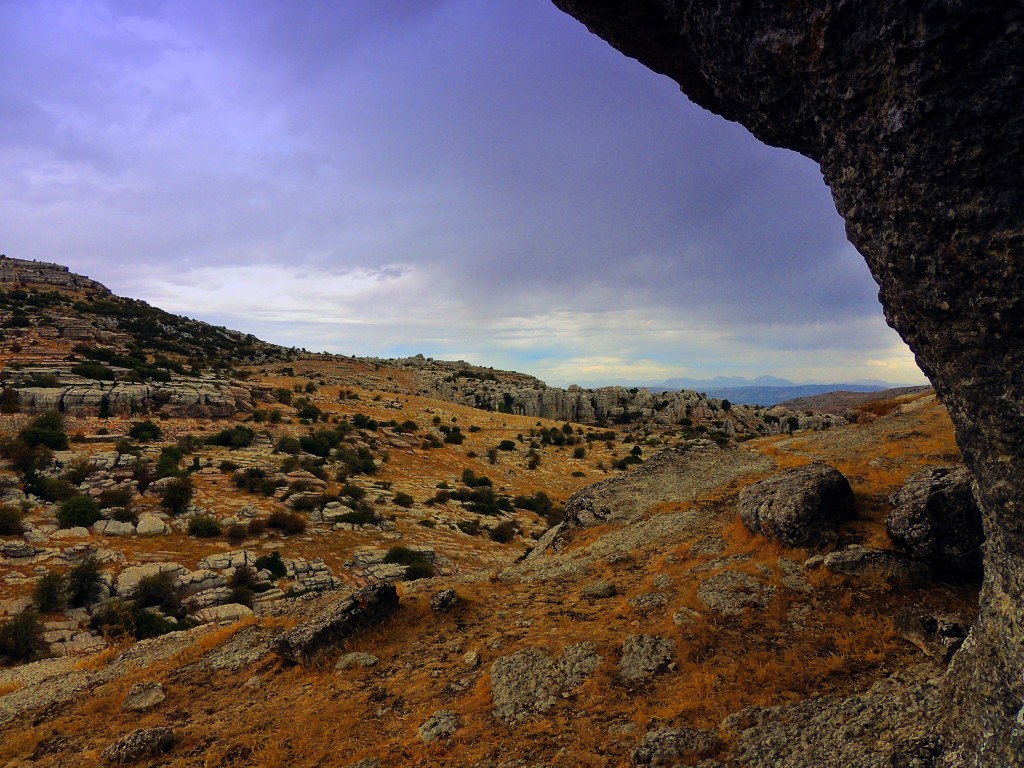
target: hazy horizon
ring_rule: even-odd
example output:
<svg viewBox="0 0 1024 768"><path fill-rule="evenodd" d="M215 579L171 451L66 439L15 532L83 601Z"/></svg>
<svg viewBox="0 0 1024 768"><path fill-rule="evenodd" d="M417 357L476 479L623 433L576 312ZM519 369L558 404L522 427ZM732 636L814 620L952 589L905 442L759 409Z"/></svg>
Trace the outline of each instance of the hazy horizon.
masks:
<svg viewBox="0 0 1024 768"><path fill-rule="evenodd" d="M279 2L32 2L0 5L0 33L8 69L0 89L5 118L0 137L0 251L12 257L58 262L107 285L116 293L287 346L365 356L425 355L530 373L550 383L776 375L798 381L925 381L901 339L885 324L868 269L850 244L815 164L792 153L762 146L743 129L692 106L673 83L622 56L543 0L508 6L477 0L310 2L298 6Z"/></svg>

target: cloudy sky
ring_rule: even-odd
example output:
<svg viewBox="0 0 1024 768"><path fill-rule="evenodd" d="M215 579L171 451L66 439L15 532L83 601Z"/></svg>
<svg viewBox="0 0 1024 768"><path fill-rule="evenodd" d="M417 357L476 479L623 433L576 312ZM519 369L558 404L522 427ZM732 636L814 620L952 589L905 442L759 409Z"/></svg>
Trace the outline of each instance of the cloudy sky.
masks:
<svg viewBox="0 0 1024 768"><path fill-rule="evenodd" d="M12 257L54 261L162 308L315 351L384 356L423 354L530 372L552 383L772 374L803 381L874 380L921 382L913 357L884 321L869 270L851 247L815 164L792 153L761 146L742 129L693 107L672 83L617 53L545 0L45 0L0 0L0 251Z"/></svg>

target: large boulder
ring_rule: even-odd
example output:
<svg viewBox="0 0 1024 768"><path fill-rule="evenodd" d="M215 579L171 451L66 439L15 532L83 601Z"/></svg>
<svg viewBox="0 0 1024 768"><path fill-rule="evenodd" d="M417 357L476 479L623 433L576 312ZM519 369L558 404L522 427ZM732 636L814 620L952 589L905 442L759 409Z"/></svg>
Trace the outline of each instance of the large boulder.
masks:
<svg viewBox="0 0 1024 768"><path fill-rule="evenodd" d="M928 563L937 577L955 580L963 578L974 579L982 576L982 546L984 539L981 512L974 497L971 473L963 466L926 469L911 475L899 491L890 498L894 508L886 520L887 531L894 542L914 557Z"/></svg>
<svg viewBox="0 0 1024 768"><path fill-rule="evenodd" d="M822 462L814 462L808 465L780 473L743 489L740 494L738 506L739 515L749 530L791 547L811 547L836 542L838 524L855 516L855 501L849 482L841 472Z"/></svg>

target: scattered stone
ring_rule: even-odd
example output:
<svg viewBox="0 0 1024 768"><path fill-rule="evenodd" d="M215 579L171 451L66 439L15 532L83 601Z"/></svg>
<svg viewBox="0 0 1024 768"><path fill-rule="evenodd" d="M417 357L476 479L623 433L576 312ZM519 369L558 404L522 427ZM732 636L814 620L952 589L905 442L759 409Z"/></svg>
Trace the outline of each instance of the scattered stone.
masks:
<svg viewBox="0 0 1024 768"><path fill-rule="evenodd" d="M279 636L274 649L279 655L296 663L306 664L332 648L341 640L360 628L380 622L398 610L399 598L393 585L386 584L366 587L349 596L328 601L310 619Z"/></svg>
<svg viewBox="0 0 1024 768"><path fill-rule="evenodd" d="M705 580L698 588L698 596L710 610L727 617L739 615L748 608L758 610L765 608L772 599L773 589L757 580L754 576L740 571L726 570Z"/></svg>
<svg viewBox="0 0 1024 768"><path fill-rule="evenodd" d="M100 535L111 536L130 536L136 534L135 526L128 522L122 522L115 520L100 520L93 524L93 532Z"/></svg>
<svg viewBox="0 0 1024 768"><path fill-rule="evenodd" d="M452 710L443 709L434 713L417 731L420 740L428 744L440 740L450 738L461 726L461 717Z"/></svg>
<svg viewBox="0 0 1024 768"><path fill-rule="evenodd" d="M480 665L481 661L480 654L474 650L470 650L465 653L462 658L463 664L468 667L474 669Z"/></svg>
<svg viewBox="0 0 1024 768"><path fill-rule="evenodd" d="M430 599L430 605L432 610L436 613L440 614L448 612L457 605L459 598L457 592L450 588L441 590L433 594Z"/></svg>
<svg viewBox="0 0 1024 768"><path fill-rule="evenodd" d="M648 615L664 609L668 603L668 597L665 593L659 592L649 592L630 598L627 602L633 609L642 614Z"/></svg>
<svg viewBox="0 0 1024 768"><path fill-rule="evenodd" d="M657 590L666 590L672 587L672 579L666 574L659 574L653 579L652 586Z"/></svg>
<svg viewBox="0 0 1024 768"><path fill-rule="evenodd" d="M848 480L836 469L822 462L814 462L806 466L786 471L744 488L739 495L738 512L748 529L790 547L807 547L833 543L837 537L836 529L839 523L855 516L854 496Z"/></svg>
<svg viewBox="0 0 1024 768"><path fill-rule="evenodd" d="M911 586L921 584L929 579L930 573L928 566L900 553L889 550L870 549L859 545L851 545L845 549L831 553L824 558L823 566L831 572L863 580L880 579L893 586Z"/></svg>
<svg viewBox="0 0 1024 768"><path fill-rule="evenodd" d="M596 643L588 641L566 647L558 663L558 667L564 679L564 687L571 690L581 685L596 669L603 659L597 652Z"/></svg>
<svg viewBox="0 0 1024 768"><path fill-rule="evenodd" d="M172 729L164 727L138 729L123 736L105 749L100 757L103 761L113 765L123 765L133 763L144 759L158 756L169 751L173 748L176 738Z"/></svg>
<svg viewBox="0 0 1024 768"><path fill-rule="evenodd" d="M689 764L694 760L710 757L721 750L723 745L721 740L715 732L687 727L665 728L649 732L644 737L640 745L635 748L632 755L635 766L666 767Z"/></svg>
<svg viewBox="0 0 1024 768"><path fill-rule="evenodd" d="M157 682L146 682L133 685L130 690L122 705L122 711L143 712L153 708L165 700L166 696L162 685Z"/></svg>
<svg viewBox="0 0 1024 768"><path fill-rule="evenodd" d="M361 652L353 652L341 656L334 667L339 670L354 668L371 668L376 666L379 662L379 658L369 653Z"/></svg>
<svg viewBox="0 0 1024 768"><path fill-rule="evenodd" d="M12 559L18 559L31 557L41 551L34 546L26 542L11 541L0 544L0 554Z"/></svg>
<svg viewBox="0 0 1024 768"><path fill-rule="evenodd" d="M673 615L673 622L678 626L684 626L692 624L701 617L701 614L697 611L687 607L683 607Z"/></svg>
<svg viewBox="0 0 1024 768"><path fill-rule="evenodd" d="M612 582L605 580L599 580L585 585L581 591L581 595L586 598L595 599L604 599L612 597L617 594L617 588Z"/></svg>
<svg viewBox="0 0 1024 768"><path fill-rule="evenodd" d="M381 761L377 758L366 758L355 763L351 763L343 768L381 768Z"/></svg>
<svg viewBox="0 0 1024 768"><path fill-rule="evenodd" d="M619 667L619 676L626 681L638 681L651 676L669 667L672 662L675 650L675 640L649 635L631 635L624 640Z"/></svg>
<svg viewBox="0 0 1024 768"><path fill-rule="evenodd" d="M957 617L946 614L934 615L918 608L908 607L897 610L895 618L896 631L898 636L912 643L929 656L943 663L948 663L954 654L963 645L970 627L964 626Z"/></svg>
<svg viewBox="0 0 1024 768"><path fill-rule="evenodd" d="M899 490L890 499L895 508L886 518L886 528L893 541L912 556L932 566L936 574L955 579L976 579L982 576L982 548L984 537L981 513L974 496L970 471L965 467L943 467L922 470L910 476Z"/></svg>

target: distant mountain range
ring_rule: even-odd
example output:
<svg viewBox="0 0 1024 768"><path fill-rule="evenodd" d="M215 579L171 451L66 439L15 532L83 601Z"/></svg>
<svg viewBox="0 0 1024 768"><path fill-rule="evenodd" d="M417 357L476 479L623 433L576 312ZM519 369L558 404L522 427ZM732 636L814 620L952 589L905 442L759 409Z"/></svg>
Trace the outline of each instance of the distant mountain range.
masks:
<svg viewBox="0 0 1024 768"><path fill-rule="evenodd" d="M754 379L736 376L730 377L718 376L710 379L674 378L649 386L652 391L662 391L682 389L691 389L703 392L712 397L728 400L736 404L769 406L788 400L836 391L861 392L875 392L896 387L900 385L878 380L857 380L850 382L811 384L797 384L791 380L770 376L760 376Z"/></svg>
<svg viewBox="0 0 1024 768"><path fill-rule="evenodd" d="M612 382L592 383L585 385L590 387L605 386L616 384L623 386L642 386L654 392L685 390L694 390L715 398L727 399L734 404L771 406L791 399L812 396L835 391L858 392L875 392L909 385L878 380L858 379L850 382L799 384L787 379L773 376L759 376L753 379L740 376L717 376L710 379L702 379L682 377L668 379L657 382L633 383Z"/></svg>

